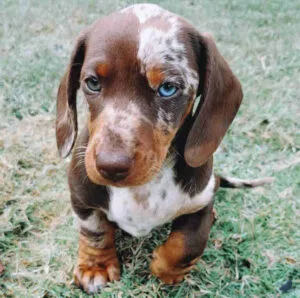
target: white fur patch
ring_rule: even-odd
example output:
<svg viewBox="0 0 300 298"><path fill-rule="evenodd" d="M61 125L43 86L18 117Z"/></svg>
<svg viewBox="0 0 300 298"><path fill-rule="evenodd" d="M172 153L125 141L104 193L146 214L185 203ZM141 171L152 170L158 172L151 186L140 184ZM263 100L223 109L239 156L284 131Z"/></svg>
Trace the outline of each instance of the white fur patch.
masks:
<svg viewBox="0 0 300 298"><path fill-rule="evenodd" d="M149 19L157 16L159 10L161 19L165 22L166 28L159 29L146 23L141 27L139 41L138 58L142 63L142 73L146 73L148 69L152 67L164 65L167 63L172 70L176 70L178 74L185 82L185 86L184 93L187 94L190 87L191 87L195 90L197 89L199 77L197 72L190 68L186 51L186 46L178 37L180 29L183 25L181 20L174 14L158 7L152 11L155 11L152 16L149 14ZM176 78L168 78L168 74L166 79L176 80ZM144 6L148 6L152 7L152 5L144 4Z"/></svg>
<svg viewBox="0 0 300 298"><path fill-rule="evenodd" d="M122 10L121 9L121 13L125 13L129 11L130 11L138 18L140 23L144 23L151 18L160 16L163 12L164 10L160 7L158 5L152 4L134 4L136 5L129 6L129 7Z"/></svg>
<svg viewBox="0 0 300 298"><path fill-rule="evenodd" d="M172 220L178 216L183 214L195 212L205 207L212 200L214 192L215 180L214 175L212 175L205 189L200 193L192 197L182 191L179 186L175 182L173 176L173 169L169 166L165 166L155 179L144 185L136 187L124 188L110 187L110 198L109 209L107 213L108 219L117 223L119 227L134 236L142 236L147 234L154 228Z"/></svg>
<svg viewBox="0 0 300 298"><path fill-rule="evenodd" d="M98 213L99 212L95 210L88 218L84 220L82 219L74 212L74 215L78 228L82 227L92 232L96 232L100 230L101 230L101 225L103 222L101 219L101 218Z"/></svg>
<svg viewBox="0 0 300 298"><path fill-rule="evenodd" d="M271 177L267 177L255 179L242 179L230 177L226 177L225 179L236 187L238 188L242 188L245 187L245 184L250 186L252 187L256 187L261 186L265 184L269 184L273 182L274 180L275 179Z"/></svg>
<svg viewBox="0 0 300 298"><path fill-rule="evenodd" d="M132 102L129 102L126 106L121 108L115 104L109 105L103 110L102 115L103 119L103 123L105 123L105 127L111 130L112 132L120 137L125 145L127 150L133 150L134 142L134 138L141 122L149 122L149 121L140 110L138 106Z"/></svg>

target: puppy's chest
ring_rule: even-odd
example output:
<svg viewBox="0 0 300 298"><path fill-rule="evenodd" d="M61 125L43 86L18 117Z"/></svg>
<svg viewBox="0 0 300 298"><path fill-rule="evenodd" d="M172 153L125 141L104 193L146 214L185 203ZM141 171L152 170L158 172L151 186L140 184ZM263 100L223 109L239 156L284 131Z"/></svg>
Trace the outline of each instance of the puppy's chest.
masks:
<svg viewBox="0 0 300 298"><path fill-rule="evenodd" d="M211 200L213 196L214 182L213 174L207 185L200 193L192 197L188 194L183 192L178 184L176 184L173 175L173 169L167 167L162 169L160 175L150 182L142 186L127 188L123 188L109 187L110 193L109 206L107 212L108 219L117 223L119 227L134 236L142 236L147 234L154 228L172 220L181 215L195 212L205 207Z"/></svg>

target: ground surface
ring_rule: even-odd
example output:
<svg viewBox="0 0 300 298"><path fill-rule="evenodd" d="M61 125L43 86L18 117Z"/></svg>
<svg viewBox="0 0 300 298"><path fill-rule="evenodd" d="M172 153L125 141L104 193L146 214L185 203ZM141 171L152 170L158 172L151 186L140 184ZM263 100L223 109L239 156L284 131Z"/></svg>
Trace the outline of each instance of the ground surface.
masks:
<svg viewBox="0 0 300 298"><path fill-rule="evenodd" d="M300 48L299 1L233 1L229 0L211 1L158 1L162 6L187 17L200 31L209 31L214 35L220 50L242 82L244 90L244 101L239 113L216 156L216 168L218 172L243 178L254 178L262 176L273 176L277 179L273 185L254 190L234 191L219 191L216 200L218 219L213 228L208 246L198 267L180 285L173 287L165 286L149 275L148 265L152 250L166 238L168 226L155 231L150 236L139 240L119 234L119 250L122 263L122 280L107 287L99 297L279 297L300 297L300 284L299 263L300 259L299 194L299 139L296 135L299 125ZM0 260L6 269L0 278L0 297L86 297L83 292L70 284L77 247L77 235L71 214L66 178L67 161L60 161L57 155L54 136L55 98L58 83L69 58L72 43L81 29L100 16L127 5L133 1L86 1L82 0L64 1L11 1L5 0L0 2L1 43L0 78L0 241ZM293 289L282 295L278 288L289 280L293 279Z"/></svg>

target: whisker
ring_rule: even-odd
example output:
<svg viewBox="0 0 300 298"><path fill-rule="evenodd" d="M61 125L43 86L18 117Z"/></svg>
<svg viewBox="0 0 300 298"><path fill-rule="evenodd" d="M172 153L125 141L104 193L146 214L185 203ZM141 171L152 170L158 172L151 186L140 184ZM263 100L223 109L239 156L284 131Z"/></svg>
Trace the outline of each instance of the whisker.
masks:
<svg viewBox="0 0 300 298"><path fill-rule="evenodd" d="M75 148L79 149L82 148L86 149L87 148L87 144L86 146L78 146Z"/></svg>
<svg viewBox="0 0 300 298"><path fill-rule="evenodd" d="M86 174L83 178L83 184L85 184L88 180L88 176Z"/></svg>
<svg viewBox="0 0 300 298"><path fill-rule="evenodd" d="M73 155L76 157L84 157L85 156L85 152L78 152Z"/></svg>
<svg viewBox="0 0 300 298"><path fill-rule="evenodd" d="M77 169L77 168L85 163L84 160L79 160L75 165L73 169Z"/></svg>

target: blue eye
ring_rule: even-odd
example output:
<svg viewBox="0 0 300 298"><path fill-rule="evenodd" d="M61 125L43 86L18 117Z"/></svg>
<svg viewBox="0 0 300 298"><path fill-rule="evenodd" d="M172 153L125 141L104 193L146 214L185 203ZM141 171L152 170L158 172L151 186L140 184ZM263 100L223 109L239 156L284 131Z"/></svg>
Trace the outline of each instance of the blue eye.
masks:
<svg viewBox="0 0 300 298"><path fill-rule="evenodd" d="M178 88L171 83L166 83L162 84L158 89L158 92L161 97L169 97L173 95L177 92Z"/></svg>

